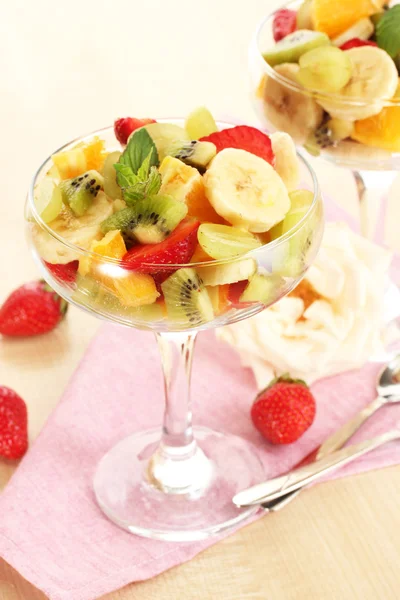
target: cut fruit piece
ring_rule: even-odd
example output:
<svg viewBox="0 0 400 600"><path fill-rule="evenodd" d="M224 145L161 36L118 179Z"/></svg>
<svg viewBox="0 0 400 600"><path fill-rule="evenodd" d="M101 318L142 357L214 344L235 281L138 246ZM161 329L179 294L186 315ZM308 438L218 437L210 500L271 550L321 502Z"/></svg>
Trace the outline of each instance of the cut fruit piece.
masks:
<svg viewBox="0 0 400 600"><path fill-rule="evenodd" d="M104 161L106 156L105 149L105 142L97 136L90 142L86 143L81 146L86 159L86 170L93 170L100 171L103 167Z"/></svg>
<svg viewBox="0 0 400 600"><path fill-rule="evenodd" d="M286 218L270 230L271 240L275 240L291 230L303 217L309 209L313 201L314 196L313 193L308 190L295 190L289 194L291 205L289 210L285 217Z"/></svg>
<svg viewBox="0 0 400 600"><path fill-rule="evenodd" d="M334 45L343 49L345 49L341 47L355 38L361 41L369 39L374 33L374 26L370 18L365 17L361 19L340 35L333 39L332 41Z"/></svg>
<svg viewBox="0 0 400 600"><path fill-rule="evenodd" d="M340 92L340 100L318 99L320 104L332 117L348 120L360 120L378 114L384 106L386 100L392 98L396 91L398 83L398 74L394 62L386 52L373 46L365 46L351 49L344 52L350 59L353 67L352 76L349 82ZM352 103L345 100L354 101Z"/></svg>
<svg viewBox="0 0 400 600"><path fill-rule="evenodd" d="M45 261L44 262L47 268L53 277L62 282L67 284L74 283L76 279L79 265L79 261L77 259L66 264L52 264Z"/></svg>
<svg viewBox="0 0 400 600"><path fill-rule="evenodd" d="M290 207L290 203L287 190L282 180L274 169L269 163L255 155L245 151L232 148L227 148L218 153L203 178L207 197L216 212L233 225L255 233L266 231L282 219Z"/></svg>
<svg viewBox="0 0 400 600"><path fill-rule="evenodd" d="M290 191L298 187L300 176L300 167L295 145L290 135L284 132L274 132L270 137L275 158L275 162L274 167L276 171L282 179L285 184L286 188Z"/></svg>
<svg viewBox="0 0 400 600"><path fill-rule="evenodd" d="M385 149L394 152L400 152L400 107L385 107L379 114L364 120L356 121L352 138L357 141L368 146Z"/></svg>
<svg viewBox="0 0 400 600"><path fill-rule="evenodd" d="M184 142L191 142L190 138L185 130L177 125L166 123L153 123L145 126L146 130L152 139L157 149L159 161L161 162L168 154L168 149Z"/></svg>
<svg viewBox="0 0 400 600"><path fill-rule="evenodd" d="M278 297L283 294L281 292L285 284L285 280L280 275L272 274L267 275L259 274L254 274L250 279L249 283L244 290L239 299L240 303L261 303L267 306L275 302Z"/></svg>
<svg viewBox="0 0 400 600"><path fill-rule="evenodd" d="M255 273L257 265L256 261L250 258L238 260L215 266L209 265L211 266L198 267L197 271L206 286L214 286L235 283L249 278Z"/></svg>
<svg viewBox="0 0 400 600"><path fill-rule="evenodd" d="M61 192L63 201L73 212L77 217L84 215L93 202L99 191L103 188L104 182L103 177L96 171L92 170L87 172L76 178L63 181L58 185Z"/></svg>
<svg viewBox="0 0 400 600"><path fill-rule="evenodd" d="M103 237L100 226L102 221L112 214L113 210L113 205L104 193L100 191L87 211L83 216L77 217L68 207L63 205L62 209L59 215L55 220L51 222L51 228L59 237L64 239L71 247L62 243L42 227L36 226L32 227L32 234L35 244L37 250L42 259L54 264L64 264L78 259L80 255L72 246L77 246L82 249L89 249L92 241Z"/></svg>
<svg viewBox="0 0 400 600"><path fill-rule="evenodd" d="M327 46L314 49L302 55L299 60L300 69L297 74L298 81L306 88L323 92L332 93L336 93L343 89L351 79L353 69L352 63L347 53L334 46Z"/></svg>
<svg viewBox="0 0 400 600"><path fill-rule="evenodd" d="M165 240L183 219L187 213L187 208L185 204L169 196L162 195L148 197L142 200L137 201L134 205L126 208L114 214L101 224L103 233L116 229L121 231L126 244L129 247L136 243L147 244L157 244Z"/></svg>
<svg viewBox="0 0 400 600"><path fill-rule="evenodd" d="M313 0L313 5L312 16L314 27L317 31L321 31L327 34L331 38L335 38L351 27L362 18L370 16L382 9L387 0L352 0L350 3L349 0Z"/></svg>
<svg viewBox="0 0 400 600"><path fill-rule="evenodd" d="M210 286L206 288L212 304L215 316L218 316L224 313L229 306L230 303L228 299L228 295L230 287L229 285L221 285L219 286Z"/></svg>
<svg viewBox="0 0 400 600"><path fill-rule="evenodd" d="M297 15L295 11L287 9L279 9L274 15L272 27L274 39L277 43L278 42L283 39L296 30L297 26Z"/></svg>
<svg viewBox="0 0 400 600"><path fill-rule="evenodd" d="M168 238L159 244L139 246L133 248L127 252L123 258L124 267L131 270L144 273L173 273L178 267L177 265L189 263L197 245L197 231L200 224L198 221L184 219ZM169 268L168 265L174 265Z"/></svg>
<svg viewBox="0 0 400 600"><path fill-rule="evenodd" d="M356 47L369 46L367 45L377 47L379 46L374 41L366 40L362 40L358 38L353 38L348 41L342 45L340 47L341 50L346 51L344 50L349 50Z"/></svg>
<svg viewBox="0 0 400 600"><path fill-rule="evenodd" d="M303 144L310 134L319 126L323 119L323 110L311 95L304 92L303 88L295 89L290 84L295 82L295 87L299 86L297 79L297 74L300 68L297 64L285 63L275 67L274 70L281 81L269 75L265 81L262 104L266 119L279 131L283 131L289 134L297 144ZM287 85L285 80L289 80Z"/></svg>
<svg viewBox="0 0 400 600"><path fill-rule="evenodd" d="M156 288L155 281L150 275L139 273L125 271L125 275L121 277L113 277L113 283L116 294L122 303L128 306L137 307L153 304L160 295Z"/></svg>
<svg viewBox="0 0 400 600"><path fill-rule="evenodd" d="M153 123L157 122L153 119L146 118L142 119L127 117L118 119L114 123L114 132L117 139L122 145L126 145L129 137L133 132L140 128L144 126Z"/></svg>
<svg viewBox="0 0 400 600"><path fill-rule="evenodd" d="M203 249L200 244L198 244L192 257L191 260L192 263L205 262L209 262L213 260Z"/></svg>
<svg viewBox="0 0 400 600"><path fill-rule="evenodd" d="M116 230L108 232L102 239L93 241L90 248L91 251L104 257L110 258L121 259L126 252L126 246L120 231ZM104 280L101 274L101 262L89 256L82 256L79 261L79 274L83 276L87 275L91 271L96 272L96 276L101 280ZM111 289L113 289L112 281L107 274L105 278Z"/></svg>
<svg viewBox="0 0 400 600"><path fill-rule="evenodd" d="M242 303L240 299L244 291L248 285L248 280L243 280L245 281L240 281L229 285L228 300L232 306L232 307L237 308L243 308L253 303L253 302L246 303Z"/></svg>
<svg viewBox="0 0 400 600"><path fill-rule="evenodd" d="M122 192L120 186L118 185L116 176L117 174L114 165L118 163L122 152L116 151L109 154L105 160L104 165L102 171L104 182L104 191L108 197L114 200L118 199L122 199Z"/></svg>
<svg viewBox="0 0 400 600"><path fill-rule="evenodd" d="M218 152L227 148L233 148L245 150L267 161L268 163L273 164L274 160L274 156L270 139L266 134L255 128L247 126L237 126L217 132L205 137L201 138L201 141L205 141L212 142L216 147Z"/></svg>
<svg viewBox="0 0 400 600"><path fill-rule="evenodd" d="M330 119L324 123L310 135L305 144L304 147L309 153L315 156L319 156L321 150L335 146L341 141L352 136L354 129L354 123L351 121L347 121L340 119Z"/></svg>
<svg viewBox="0 0 400 600"><path fill-rule="evenodd" d="M221 259L239 256L262 246L261 242L253 235L243 230L230 226L224 225L218 225L210 223L204 223L199 227L198 234L198 241L204 251L214 259Z"/></svg>
<svg viewBox="0 0 400 600"><path fill-rule="evenodd" d="M296 30L312 30L313 28L312 13L313 9L312 4L313 6L313 0L304 0L297 12L296 21Z"/></svg>
<svg viewBox="0 0 400 600"><path fill-rule="evenodd" d="M189 114L185 122L185 128L188 135L192 140L198 140L202 137L207 136L219 130L210 111L205 107L199 107Z"/></svg>
<svg viewBox="0 0 400 600"><path fill-rule="evenodd" d="M166 151L168 155L175 157L188 165L197 168L202 174L206 169L206 168L216 154L216 147L212 142L198 141L191 141L189 142L179 142L167 148Z"/></svg>
<svg viewBox="0 0 400 600"><path fill-rule="evenodd" d="M67 151L58 153L52 156L52 159L58 171L61 180L77 177L87 171L87 162L83 147L78 147Z"/></svg>
<svg viewBox="0 0 400 600"><path fill-rule="evenodd" d="M205 194L203 178L195 168L186 165L175 157L168 156L163 160L159 170L162 177L162 184L159 193L169 195L180 201L185 202L188 208L188 215L193 217L203 222L225 223L224 219L217 214L209 202Z"/></svg>
<svg viewBox="0 0 400 600"><path fill-rule="evenodd" d="M63 206L61 191L51 178L46 176L36 187L34 193L34 200L37 211L41 218L46 223L50 223L59 216Z"/></svg>
<svg viewBox="0 0 400 600"><path fill-rule="evenodd" d="M263 53L263 57L270 66L275 66L284 63L296 63L302 55L314 48L330 44L329 37L323 33L307 30L297 30L286 37L269 50Z"/></svg>
<svg viewBox="0 0 400 600"><path fill-rule="evenodd" d="M214 310L209 296L200 278L194 269L188 268L183 268L178 270L165 281L162 285L162 289L166 305L168 318L181 327L193 327L208 323L214 319Z"/></svg>

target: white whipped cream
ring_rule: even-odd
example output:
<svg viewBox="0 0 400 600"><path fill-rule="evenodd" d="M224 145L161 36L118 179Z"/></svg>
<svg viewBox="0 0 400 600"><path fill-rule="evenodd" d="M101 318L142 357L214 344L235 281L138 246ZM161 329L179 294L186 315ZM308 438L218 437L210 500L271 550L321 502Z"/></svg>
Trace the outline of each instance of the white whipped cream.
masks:
<svg viewBox="0 0 400 600"><path fill-rule="evenodd" d="M243 364L252 368L260 389L266 386L274 376L288 372L294 377L303 379L310 383L323 377L359 367L376 354L383 355L385 350L385 291L388 286L388 271L392 257L392 253L356 234L345 223L328 223L317 258L304 278L317 293L311 299L308 308L301 297L287 296L256 316L218 330L219 337L233 345L240 353Z"/></svg>

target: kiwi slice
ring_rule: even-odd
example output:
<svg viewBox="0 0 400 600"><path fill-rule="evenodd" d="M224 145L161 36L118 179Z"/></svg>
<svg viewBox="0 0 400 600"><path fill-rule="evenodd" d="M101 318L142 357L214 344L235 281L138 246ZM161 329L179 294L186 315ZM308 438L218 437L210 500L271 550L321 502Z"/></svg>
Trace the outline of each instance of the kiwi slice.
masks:
<svg viewBox="0 0 400 600"><path fill-rule="evenodd" d="M272 48L263 54L265 61L271 66L275 66L284 63L296 63L303 54L317 47L332 44L329 38L325 33L303 29L294 32L281 40Z"/></svg>
<svg viewBox="0 0 400 600"><path fill-rule="evenodd" d="M149 244L155 244L164 240L175 228L187 214L187 206L182 202L176 200L170 196L156 195L158 196L151 196L139 201L134 205L124 209L110 216L102 223L101 228L103 233L113 230L120 230L129 249L134 243Z"/></svg>
<svg viewBox="0 0 400 600"><path fill-rule="evenodd" d="M354 130L354 124L353 122L335 118L326 120L313 132L309 136L304 145L304 148L311 154L315 156L319 156L321 151L322 150L336 145L345 139L351 137Z"/></svg>
<svg viewBox="0 0 400 600"><path fill-rule="evenodd" d="M202 173L204 173L208 164L209 164L216 154L216 146L210 142L192 140L189 142L178 142L166 149L166 154L176 158L188 165L197 168Z"/></svg>
<svg viewBox="0 0 400 600"><path fill-rule="evenodd" d="M104 180L104 191L106 195L110 198L114 200L122 200L122 192L120 187L117 182L116 175L116 171L114 167L115 164L118 163L121 156L121 152L116 151L109 154L106 158L103 167L102 172Z"/></svg>
<svg viewBox="0 0 400 600"><path fill-rule="evenodd" d="M97 195L104 185L103 177L96 170L91 170L75 178L64 180L59 184L59 188L61 191L63 201L73 212L78 217L83 215L88 209Z"/></svg>
<svg viewBox="0 0 400 600"><path fill-rule="evenodd" d="M252 302L259 302L267 306L273 303L281 294L282 287L285 285L285 280L280 275L276 274L262 275L264 274L256 274L251 277L247 286L241 295L239 300L241 303Z"/></svg>
<svg viewBox="0 0 400 600"><path fill-rule="evenodd" d="M144 127L152 139L157 149L160 164L164 158L168 155L168 149L174 146L178 143L189 142L191 141L189 136L185 129L176 125L168 123L152 123Z"/></svg>
<svg viewBox="0 0 400 600"><path fill-rule="evenodd" d="M212 304L207 291L204 286L202 281L194 269L190 268L183 268L178 270L165 281L161 285L165 300L168 318L181 328L194 327L207 323L214 318L214 313Z"/></svg>

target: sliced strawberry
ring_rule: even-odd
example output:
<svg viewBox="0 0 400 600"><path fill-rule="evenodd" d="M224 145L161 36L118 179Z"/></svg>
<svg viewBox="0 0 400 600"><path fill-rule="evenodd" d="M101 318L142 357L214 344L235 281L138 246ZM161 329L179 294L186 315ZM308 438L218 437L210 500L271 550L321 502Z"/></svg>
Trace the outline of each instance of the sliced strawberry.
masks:
<svg viewBox="0 0 400 600"><path fill-rule="evenodd" d="M240 302L240 298L248 284L248 280L243 280L245 281L241 281L234 283L230 284L229 289L228 296L228 300L231 305L235 308L244 308L254 303L250 302Z"/></svg>
<svg viewBox="0 0 400 600"><path fill-rule="evenodd" d="M65 283L74 283L76 279L76 275L79 265L79 261L75 260L65 264L52 264L45 261L46 267L55 278Z"/></svg>
<svg viewBox="0 0 400 600"><path fill-rule="evenodd" d="M347 50L358 47L367 46L373 46L378 47L378 45L376 42L367 40L363 40L359 38L352 38L346 42L342 45L340 47L341 50Z"/></svg>
<svg viewBox="0 0 400 600"><path fill-rule="evenodd" d="M114 123L114 129L115 135L118 141L123 145L127 144L127 141L132 132L141 127L148 124L155 123L156 121L150 118L142 119L127 117L118 119Z"/></svg>
<svg viewBox="0 0 400 600"><path fill-rule="evenodd" d="M176 266L168 268L168 265L177 265L189 263L193 255L197 245L197 231L200 225L199 221L188 219L184 219L166 240L160 243L135 246L126 253L122 260L124 266L128 269L143 273L157 273L157 281L161 284L162 276L170 274L177 270ZM160 265L165 265L165 268L160 268Z"/></svg>
<svg viewBox="0 0 400 600"><path fill-rule="evenodd" d="M297 15L296 11L291 10L287 9L281 9L275 13L272 26L274 39L277 42L281 40L291 33L293 33L296 29L296 19Z"/></svg>
<svg viewBox="0 0 400 600"><path fill-rule="evenodd" d="M259 130L253 127L245 126L238 126L217 132L201 138L201 141L208 141L214 143L218 152L226 148L233 148L245 150L264 159L272 165L274 161L274 155L270 138Z"/></svg>

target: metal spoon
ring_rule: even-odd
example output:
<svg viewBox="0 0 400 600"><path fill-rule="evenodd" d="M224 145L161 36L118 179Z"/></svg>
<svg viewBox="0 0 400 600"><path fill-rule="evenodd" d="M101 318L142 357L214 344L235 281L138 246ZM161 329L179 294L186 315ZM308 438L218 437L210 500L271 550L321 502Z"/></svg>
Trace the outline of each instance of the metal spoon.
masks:
<svg viewBox="0 0 400 600"><path fill-rule="evenodd" d="M307 464L325 457L343 446L360 427L378 410L386 404L400 402L400 355L398 355L380 372L376 387L378 395L375 399L327 439L323 444L304 459L298 466ZM266 501L263 506L266 510L276 511L281 509L294 499L301 491L305 485L295 491L289 492L283 496L273 500Z"/></svg>

